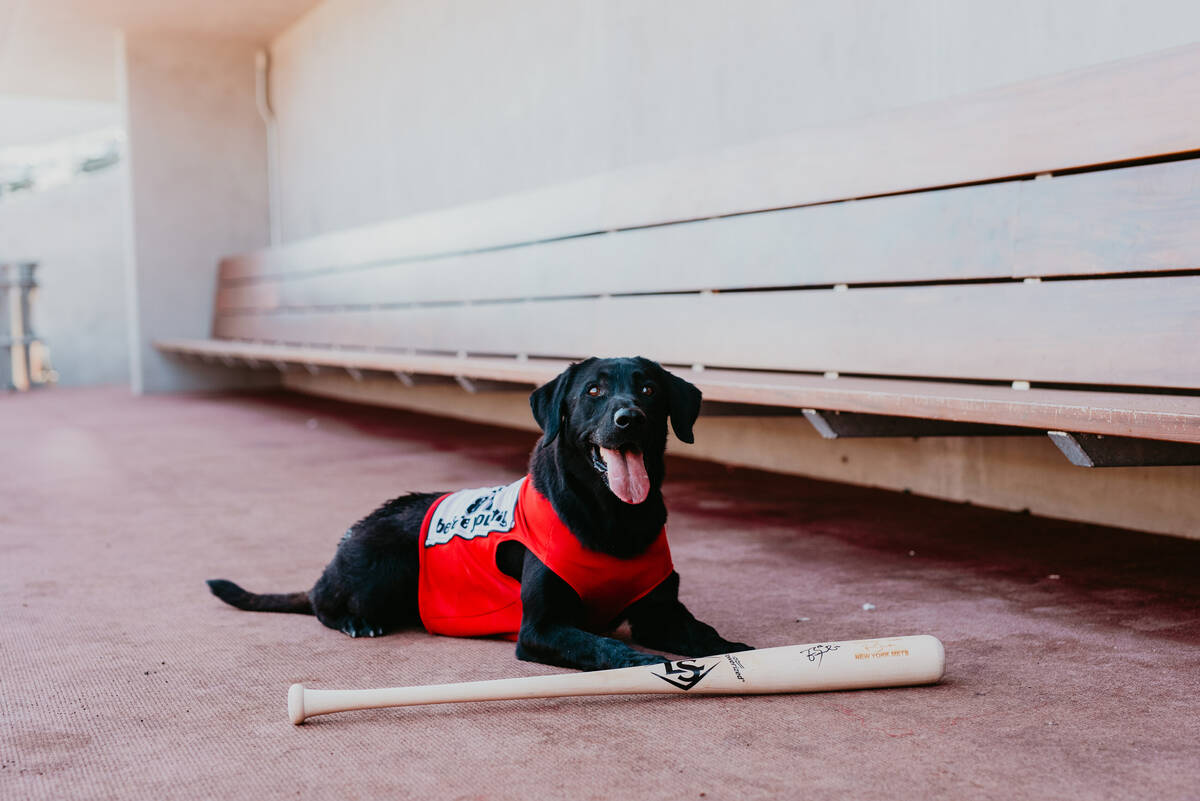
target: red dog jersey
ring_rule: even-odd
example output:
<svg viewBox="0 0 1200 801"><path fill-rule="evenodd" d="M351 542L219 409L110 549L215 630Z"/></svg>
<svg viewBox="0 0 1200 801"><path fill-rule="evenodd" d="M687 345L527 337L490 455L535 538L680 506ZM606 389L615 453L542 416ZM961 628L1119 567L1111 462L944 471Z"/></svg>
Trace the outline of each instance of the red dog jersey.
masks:
<svg viewBox="0 0 1200 801"><path fill-rule="evenodd" d="M495 561L498 544L512 540L519 541L576 591L588 612L585 627L595 632L605 631L624 610L670 576L673 567L664 529L644 553L632 559L622 559L586 549L558 517L549 501L535 489L529 475L510 485L462 491L440 497L425 516L421 531L418 595L420 619L430 633L457 636L499 635L515 640L522 617L519 582L499 570Z"/></svg>

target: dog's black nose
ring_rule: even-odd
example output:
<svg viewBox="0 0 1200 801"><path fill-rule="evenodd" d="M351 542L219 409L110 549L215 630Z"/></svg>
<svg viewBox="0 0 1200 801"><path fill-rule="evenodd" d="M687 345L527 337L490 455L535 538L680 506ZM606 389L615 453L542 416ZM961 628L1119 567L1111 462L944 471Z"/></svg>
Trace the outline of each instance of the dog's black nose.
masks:
<svg viewBox="0 0 1200 801"><path fill-rule="evenodd" d="M617 410L614 416L614 423L618 428L625 429L641 424L645 419L644 413L639 409L635 407L625 407Z"/></svg>

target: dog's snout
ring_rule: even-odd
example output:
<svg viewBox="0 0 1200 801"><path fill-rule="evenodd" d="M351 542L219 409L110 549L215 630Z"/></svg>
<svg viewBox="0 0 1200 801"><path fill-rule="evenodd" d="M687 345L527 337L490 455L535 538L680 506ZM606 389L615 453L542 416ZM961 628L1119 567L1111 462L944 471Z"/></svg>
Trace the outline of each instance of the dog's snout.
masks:
<svg viewBox="0 0 1200 801"><path fill-rule="evenodd" d="M622 429L626 429L642 424L645 419L645 415L641 410L636 407L624 407L617 410L614 415L614 422L617 427Z"/></svg>

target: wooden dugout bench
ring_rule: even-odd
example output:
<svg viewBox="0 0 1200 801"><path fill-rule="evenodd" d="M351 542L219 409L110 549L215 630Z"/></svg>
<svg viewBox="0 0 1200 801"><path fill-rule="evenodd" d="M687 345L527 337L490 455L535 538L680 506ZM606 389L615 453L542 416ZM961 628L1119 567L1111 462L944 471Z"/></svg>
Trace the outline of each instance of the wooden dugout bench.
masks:
<svg viewBox="0 0 1200 801"><path fill-rule="evenodd" d="M1200 464L1200 47L1190 46L664 164L637 168L227 258L220 264L212 338L155 343L166 353L266 368L384 373L410 384L430 375L458 381L466 390L542 383L580 356L639 354L659 360L699 386L717 411L805 414L824 436L1050 435L1072 462L1085 466Z"/></svg>

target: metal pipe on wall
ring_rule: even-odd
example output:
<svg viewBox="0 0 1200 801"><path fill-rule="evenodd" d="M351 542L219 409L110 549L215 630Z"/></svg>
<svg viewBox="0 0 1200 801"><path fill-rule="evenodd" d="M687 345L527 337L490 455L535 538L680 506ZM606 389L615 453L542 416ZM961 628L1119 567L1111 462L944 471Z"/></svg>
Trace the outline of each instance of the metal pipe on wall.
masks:
<svg viewBox="0 0 1200 801"><path fill-rule="evenodd" d="M276 121L270 103L269 90L270 68L270 56L267 50L261 50L256 53L256 100L258 111L264 122L266 133L269 225L270 242L271 246L278 246L281 242L281 230L279 192L279 171Z"/></svg>

